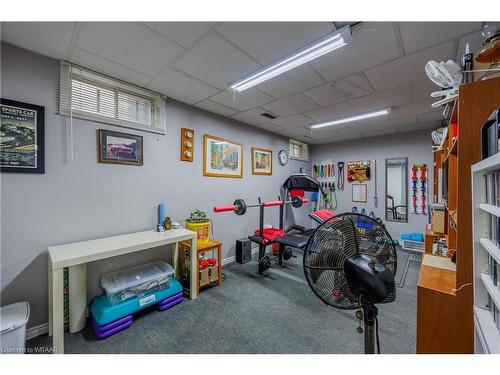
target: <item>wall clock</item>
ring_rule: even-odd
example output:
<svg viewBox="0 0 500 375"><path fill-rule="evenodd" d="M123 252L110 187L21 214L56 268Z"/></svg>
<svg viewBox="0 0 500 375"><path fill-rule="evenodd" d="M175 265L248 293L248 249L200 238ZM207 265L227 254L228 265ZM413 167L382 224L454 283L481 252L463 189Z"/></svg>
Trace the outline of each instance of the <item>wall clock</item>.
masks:
<svg viewBox="0 0 500 375"><path fill-rule="evenodd" d="M288 161L288 154L286 150L280 150L278 154L278 156L279 164L282 166L286 165Z"/></svg>

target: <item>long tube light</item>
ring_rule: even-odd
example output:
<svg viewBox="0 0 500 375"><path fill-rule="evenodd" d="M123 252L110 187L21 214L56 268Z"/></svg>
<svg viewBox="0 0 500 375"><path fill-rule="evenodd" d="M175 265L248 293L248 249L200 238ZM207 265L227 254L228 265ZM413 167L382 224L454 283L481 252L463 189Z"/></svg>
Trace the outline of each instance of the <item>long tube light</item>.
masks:
<svg viewBox="0 0 500 375"><path fill-rule="evenodd" d="M353 122L361 120L370 118L377 117L389 114L391 111L390 107L383 109L372 112L361 114L340 119L329 121L314 124L309 127L312 129L317 129L327 127L344 123Z"/></svg>
<svg viewBox="0 0 500 375"><path fill-rule="evenodd" d="M286 58L245 78L230 85L230 89L237 92L241 92L247 89L303 64L315 59L328 53L344 46L351 40L351 31L349 26L345 26L333 34L321 39L305 49Z"/></svg>

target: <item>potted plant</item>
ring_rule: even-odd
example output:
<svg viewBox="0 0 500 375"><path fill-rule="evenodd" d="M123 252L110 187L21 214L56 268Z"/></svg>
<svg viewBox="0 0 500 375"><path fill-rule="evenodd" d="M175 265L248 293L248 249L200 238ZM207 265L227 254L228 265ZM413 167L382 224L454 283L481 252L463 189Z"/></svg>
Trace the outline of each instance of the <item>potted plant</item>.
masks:
<svg viewBox="0 0 500 375"><path fill-rule="evenodd" d="M197 244L205 244L210 242L210 223L211 225L210 219L208 219L205 212L197 209L190 213L190 217L186 221L186 228L193 231L197 232Z"/></svg>

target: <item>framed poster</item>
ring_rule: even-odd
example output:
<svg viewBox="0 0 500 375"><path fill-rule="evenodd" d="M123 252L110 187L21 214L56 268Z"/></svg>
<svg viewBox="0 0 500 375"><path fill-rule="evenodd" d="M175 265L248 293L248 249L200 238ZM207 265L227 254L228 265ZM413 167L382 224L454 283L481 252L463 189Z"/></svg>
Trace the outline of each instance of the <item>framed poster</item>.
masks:
<svg viewBox="0 0 500 375"><path fill-rule="evenodd" d="M243 174L243 144L226 139L204 134L204 141L203 175L206 176L235 178L242 178Z"/></svg>
<svg viewBox="0 0 500 375"><path fill-rule="evenodd" d="M252 147L251 151L252 153L252 175L272 175L272 150L265 149Z"/></svg>
<svg viewBox="0 0 500 375"><path fill-rule="evenodd" d="M98 131L98 161L101 163L122 164L143 166L143 137L138 135L124 133L100 129Z"/></svg>
<svg viewBox="0 0 500 375"><path fill-rule="evenodd" d="M352 184L352 201L355 202L361 202L366 203L367 201L367 185L365 184Z"/></svg>
<svg viewBox="0 0 500 375"><path fill-rule="evenodd" d="M6 172L29 173L45 173L45 149L44 128L45 112L44 107L36 105L1 98L0 110L0 172Z"/></svg>

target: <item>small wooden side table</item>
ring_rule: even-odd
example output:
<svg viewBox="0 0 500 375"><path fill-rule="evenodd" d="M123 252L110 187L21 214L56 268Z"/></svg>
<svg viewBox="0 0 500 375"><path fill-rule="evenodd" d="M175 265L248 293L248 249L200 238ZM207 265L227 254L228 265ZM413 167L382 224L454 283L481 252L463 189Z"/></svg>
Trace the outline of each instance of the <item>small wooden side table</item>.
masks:
<svg viewBox="0 0 500 375"><path fill-rule="evenodd" d="M217 260L218 274L217 283L218 287L222 287L222 243L212 239L209 243L197 245L196 267L195 271L191 270L191 275L196 278L197 293L199 293L200 287L200 279L199 275L200 261L200 255L209 252L217 252ZM190 249L191 245L190 241L182 241L181 245L183 249L182 254L184 254L184 249ZM181 270L185 269L184 268L184 258L182 255L181 260Z"/></svg>

